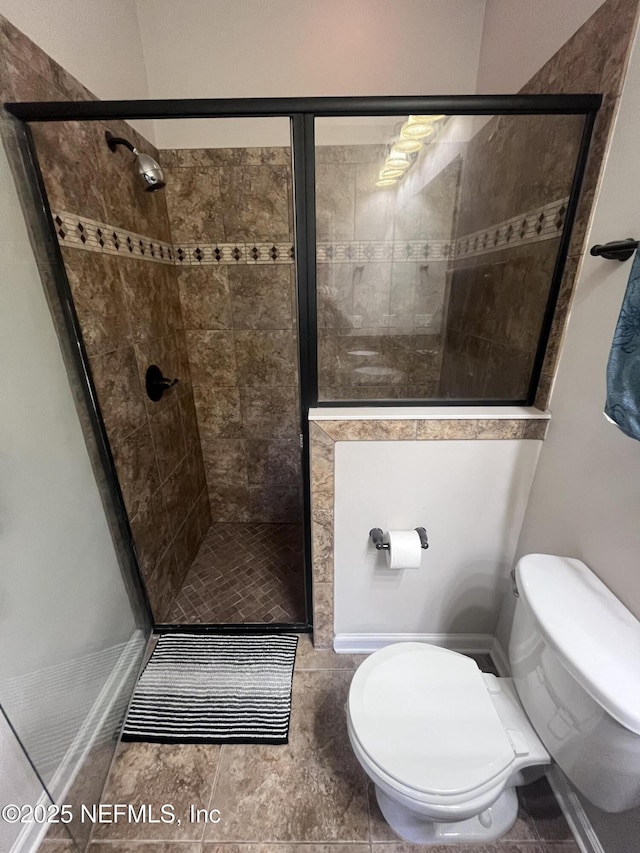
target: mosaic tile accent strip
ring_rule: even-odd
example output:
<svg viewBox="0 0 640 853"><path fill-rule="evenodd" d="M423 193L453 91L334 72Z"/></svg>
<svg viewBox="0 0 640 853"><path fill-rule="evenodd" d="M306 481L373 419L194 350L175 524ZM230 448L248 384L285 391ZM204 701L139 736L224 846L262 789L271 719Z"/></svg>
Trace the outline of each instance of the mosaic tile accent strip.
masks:
<svg viewBox="0 0 640 853"><path fill-rule="evenodd" d="M398 241L353 241L321 242L317 243L317 263L359 263L432 261L473 257L525 244L551 239L560 235L564 226L568 197L461 238L454 242L444 240ZM132 256L145 260L182 266L228 265L293 264L295 259L294 247L288 242L230 243L167 243L65 211L55 211L52 215L59 243L63 246L116 255Z"/></svg>
<svg viewBox="0 0 640 853"><path fill-rule="evenodd" d="M114 255L131 256L150 261L169 264L174 264L174 249L171 243L154 240L144 235L132 232L65 211L52 212L53 223L61 246Z"/></svg>
<svg viewBox="0 0 640 853"><path fill-rule="evenodd" d="M420 241L365 241L317 242L317 262L322 263L345 263L356 262L360 263L388 261L401 262L412 262L428 260L445 260L452 256L454 249L454 244L447 240Z"/></svg>
<svg viewBox="0 0 640 853"><path fill-rule="evenodd" d="M561 235L565 223L568 201L568 197L551 203L543 207L512 218L504 222L459 238L455 245L455 257L459 259L482 255L508 248L555 238Z"/></svg>
<svg viewBox="0 0 640 853"><path fill-rule="evenodd" d="M292 264L294 260L294 247L289 243L277 242L273 243L226 243L204 244L192 243L174 245L175 263L179 265L198 266L202 265L271 264Z"/></svg>
<svg viewBox="0 0 640 853"><path fill-rule="evenodd" d="M292 264L294 260L294 247L289 243L278 242L242 243L189 243L173 244L154 240L149 237L66 211L55 211L51 214L60 246L108 254L134 256L144 260L183 266L257 264Z"/></svg>

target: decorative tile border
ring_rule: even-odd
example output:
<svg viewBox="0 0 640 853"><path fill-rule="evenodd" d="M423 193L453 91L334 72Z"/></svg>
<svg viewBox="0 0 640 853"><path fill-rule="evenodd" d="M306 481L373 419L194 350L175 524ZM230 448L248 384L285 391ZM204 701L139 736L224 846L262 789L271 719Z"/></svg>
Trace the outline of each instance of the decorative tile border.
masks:
<svg viewBox="0 0 640 853"><path fill-rule="evenodd" d="M155 240L146 236L66 211L55 211L51 214L60 246L114 255L133 256L143 260L183 266L257 264L292 264L294 260L294 248L289 242L223 243L186 243L174 244Z"/></svg>
<svg viewBox="0 0 640 853"><path fill-rule="evenodd" d="M169 264L174 264L174 250L171 243L154 240L148 237L65 211L55 211L51 214L60 246L114 255L123 255L136 257L145 260Z"/></svg>
<svg viewBox="0 0 640 853"><path fill-rule="evenodd" d="M454 242L443 240L397 241L355 241L321 242L317 243L317 263L337 263L418 262L468 258L557 237L563 230L568 199L565 198L485 229L460 238ZM149 237L66 211L55 211L52 215L59 243L63 246L114 255L132 256L144 260L181 266L256 264L293 264L296 257L291 242L185 243L174 244L155 240Z"/></svg>
<svg viewBox="0 0 640 853"><path fill-rule="evenodd" d="M455 246L455 259L468 258L522 245L552 239L561 235L564 226L568 201L568 197L551 203L535 210L520 215L498 224L462 237L457 240Z"/></svg>
<svg viewBox="0 0 640 853"><path fill-rule="evenodd" d="M361 241L317 242L316 255L318 263L373 263L383 261L406 262L415 262L429 260L446 260L452 256L454 251L454 244L449 241L441 240L423 241Z"/></svg>
<svg viewBox="0 0 640 853"><path fill-rule="evenodd" d="M294 260L294 247L289 243L276 242L276 243L265 242L263 243L223 243L205 244L191 243L174 245L175 263L179 265L189 265L194 266L207 265L266 264L292 264Z"/></svg>
<svg viewBox="0 0 640 853"><path fill-rule="evenodd" d="M334 420L310 421L310 471L314 646L319 649L332 649L334 634L334 514L335 492L335 441L488 440L544 440L548 424L548 419L484 419L462 418L458 419L385 420Z"/></svg>

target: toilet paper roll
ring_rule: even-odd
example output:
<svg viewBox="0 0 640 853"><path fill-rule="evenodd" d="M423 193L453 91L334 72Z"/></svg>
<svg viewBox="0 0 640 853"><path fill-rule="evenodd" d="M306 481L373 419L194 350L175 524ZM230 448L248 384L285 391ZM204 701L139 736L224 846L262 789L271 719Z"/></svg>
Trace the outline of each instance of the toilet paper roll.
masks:
<svg viewBox="0 0 640 853"><path fill-rule="evenodd" d="M387 552L387 559L389 568L394 569L406 569L419 568L421 564L422 552L420 538L418 534L415 530L390 530L387 534L386 539L390 546Z"/></svg>

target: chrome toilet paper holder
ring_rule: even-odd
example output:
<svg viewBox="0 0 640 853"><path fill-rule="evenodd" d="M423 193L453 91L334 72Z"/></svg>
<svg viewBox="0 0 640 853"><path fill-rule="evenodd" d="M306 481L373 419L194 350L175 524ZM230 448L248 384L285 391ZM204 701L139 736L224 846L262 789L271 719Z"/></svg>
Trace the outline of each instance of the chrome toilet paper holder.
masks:
<svg viewBox="0 0 640 853"><path fill-rule="evenodd" d="M370 530L369 535L377 550L389 550L389 543L383 541L383 532L381 528L374 528ZM425 527L417 527L415 529L419 536L421 544L421 548L425 550L429 548L427 533Z"/></svg>

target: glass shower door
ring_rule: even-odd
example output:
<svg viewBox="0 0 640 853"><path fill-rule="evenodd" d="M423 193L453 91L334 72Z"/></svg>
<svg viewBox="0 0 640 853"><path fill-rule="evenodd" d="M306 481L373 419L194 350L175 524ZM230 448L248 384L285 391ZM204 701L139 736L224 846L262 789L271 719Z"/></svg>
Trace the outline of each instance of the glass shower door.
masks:
<svg viewBox="0 0 640 853"><path fill-rule="evenodd" d="M557 265L585 123L585 115L541 114L325 117L315 120L317 251L318 380L320 402L362 400L521 403L531 398L548 332L548 307L558 292Z"/></svg>
<svg viewBox="0 0 640 853"><path fill-rule="evenodd" d="M135 681L150 628L144 607L121 567L123 551L116 546L101 490L90 454L86 412L79 412L61 349L31 246L7 159L0 146L0 256L4 274L0 314L0 359L9 369L3 371L2 415L0 419L2 535L0 539L0 704L42 784L39 804L70 803L78 817L79 805L98 802L116 745L118 733ZM44 830L38 817L34 824L14 824L27 850ZM75 820L68 828L81 848L86 842L91 826ZM21 806L22 789L17 775L9 780L16 803ZM64 828L58 824L51 833L64 838Z"/></svg>

